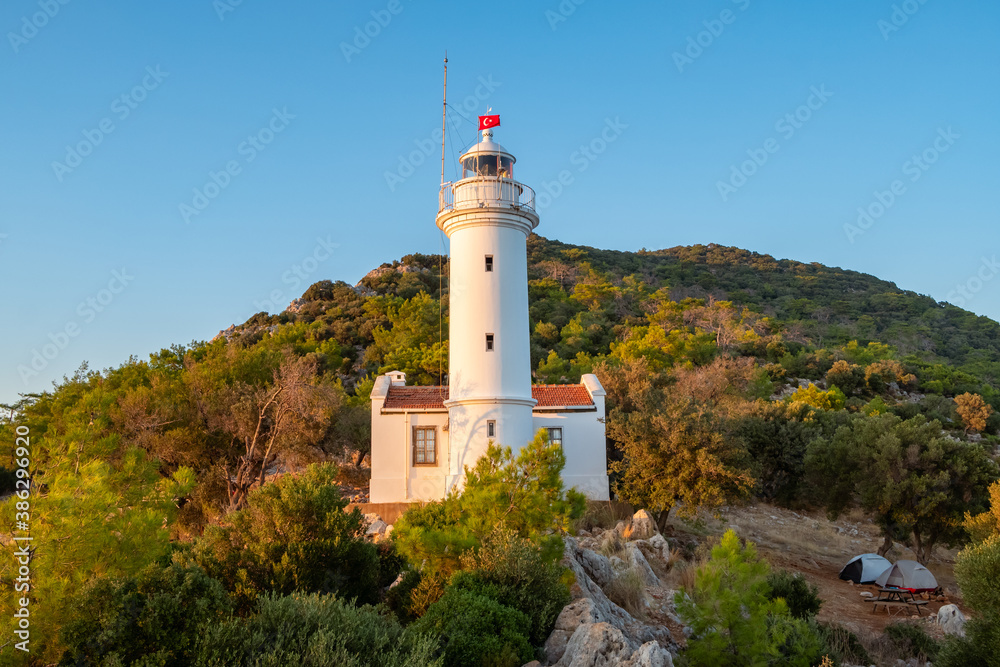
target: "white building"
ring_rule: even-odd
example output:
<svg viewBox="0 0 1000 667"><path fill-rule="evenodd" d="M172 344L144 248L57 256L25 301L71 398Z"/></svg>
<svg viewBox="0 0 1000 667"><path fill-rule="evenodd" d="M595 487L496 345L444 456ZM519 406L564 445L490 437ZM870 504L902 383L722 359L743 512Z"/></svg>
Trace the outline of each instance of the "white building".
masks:
<svg viewBox="0 0 1000 667"><path fill-rule="evenodd" d="M561 443L567 459L563 481L594 499L605 500L609 497L604 428L604 389L595 375L584 375L580 385L531 385L526 240L540 220L534 209L534 191L513 179L515 157L494 141L492 130L486 129L481 141L460 157L463 179L442 186L436 224L450 239L450 272L449 387L406 386L404 373L390 372L377 378L372 394L372 473L370 493L371 503L405 502L439 499L463 480L464 470L482 456L491 440L517 450L533 438L538 429L547 428L551 440Z"/></svg>

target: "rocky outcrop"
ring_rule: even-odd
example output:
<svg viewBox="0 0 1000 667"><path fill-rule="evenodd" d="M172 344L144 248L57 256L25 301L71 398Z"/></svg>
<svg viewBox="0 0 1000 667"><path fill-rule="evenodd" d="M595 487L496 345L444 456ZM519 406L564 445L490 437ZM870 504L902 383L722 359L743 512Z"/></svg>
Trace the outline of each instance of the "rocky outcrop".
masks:
<svg viewBox="0 0 1000 667"><path fill-rule="evenodd" d="M545 646L545 664L560 667L595 667L617 665L636 667L673 667L672 651L678 649L668 629L660 624L638 619L610 599L604 591L624 569L635 570L646 589L658 591L657 598L671 604L672 592L663 587L656 570L666 572L669 547L652 522L653 535L645 531L647 514L643 511L632 524L620 523L604 541L600 537L566 538L563 564L573 572L575 581L571 589L573 601L563 609ZM609 557L600 552L602 542L613 545L615 553ZM625 535L649 535L648 539L617 542Z"/></svg>

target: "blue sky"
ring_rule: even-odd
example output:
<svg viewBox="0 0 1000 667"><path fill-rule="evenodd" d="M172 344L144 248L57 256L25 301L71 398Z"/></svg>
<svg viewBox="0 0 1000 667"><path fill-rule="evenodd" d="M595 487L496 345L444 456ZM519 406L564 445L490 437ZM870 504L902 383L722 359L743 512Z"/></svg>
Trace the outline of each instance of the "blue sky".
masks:
<svg viewBox="0 0 1000 667"><path fill-rule="evenodd" d="M178 343L205 339L261 310L279 311L316 279L357 281L371 268L411 252L440 252L443 241L434 224L440 167L441 59L448 49L451 114L446 174L454 175L454 155L475 136L473 118L490 106L503 118L496 137L518 157L517 177L547 197L538 233L564 242L627 250L712 242L863 271L996 319L1000 316L997 176L1000 50L1000 6L991 2L730 0L615 3L598 0L447 4L398 0L280 3L257 0L91 3L80 0L8 0L0 8L0 122L0 402L46 388L85 360L98 369Z"/></svg>

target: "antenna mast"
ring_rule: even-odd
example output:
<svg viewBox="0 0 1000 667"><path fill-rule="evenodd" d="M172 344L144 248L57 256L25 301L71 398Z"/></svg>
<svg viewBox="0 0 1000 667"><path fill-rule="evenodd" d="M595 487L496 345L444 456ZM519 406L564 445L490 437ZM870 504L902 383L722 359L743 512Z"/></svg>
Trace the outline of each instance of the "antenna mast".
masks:
<svg viewBox="0 0 1000 667"><path fill-rule="evenodd" d="M443 186L445 181L444 177L445 167L445 141L446 125L447 93L447 66L448 60L446 51L444 62L444 89L443 98L442 121L442 139L441 162L441 185Z"/></svg>

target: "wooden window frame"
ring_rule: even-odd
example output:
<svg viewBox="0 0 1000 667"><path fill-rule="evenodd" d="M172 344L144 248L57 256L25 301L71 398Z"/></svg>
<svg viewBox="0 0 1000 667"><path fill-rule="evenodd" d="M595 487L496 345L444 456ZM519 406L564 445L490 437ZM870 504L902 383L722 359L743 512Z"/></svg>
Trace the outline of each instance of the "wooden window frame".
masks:
<svg viewBox="0 0 1000 667"><path fill-rule="evenodd" d="M438 465L438 459L437 455L438 447L437 426L414 426L412 429L412 451L411 458L413 467L434 467ZM418 445L418 432L431 432L433 435L433 447L432 449L433 461L427 462L427 457L426 436L424 439L424 461L419 463L417 459Z"/></svg>

